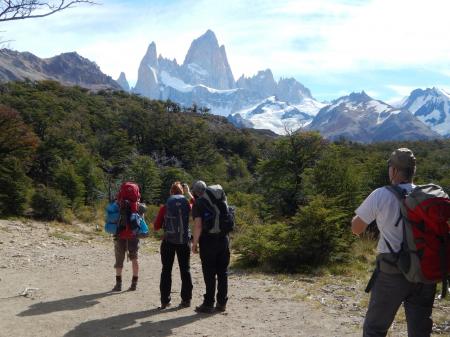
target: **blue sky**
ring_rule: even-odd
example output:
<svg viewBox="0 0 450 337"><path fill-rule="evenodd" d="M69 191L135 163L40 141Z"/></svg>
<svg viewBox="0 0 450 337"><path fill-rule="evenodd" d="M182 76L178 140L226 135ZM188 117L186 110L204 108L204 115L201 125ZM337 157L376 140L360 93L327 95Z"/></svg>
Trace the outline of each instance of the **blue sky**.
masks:
<svg viewBox="0 0 450 337"><path fill-rule="evenodd" d="M249 76L262 69L271 68L275 77L294 77L310 89L315 97L321 100L330 100L354 91L364 90L375 98L388 101L405 96L414 88L435 86L450 90L450 0L374 0L370 1L344 0L228 0L224 1L188 0L165 1L121 0L104 0L99 6L80 6L46 18L2 23L3 40L12 40L5 46L21 51L29 51L40 57L49 57L63 52L74 51L96 62L104 72L116 79L123 70L132 84L136 81L138 66L150 42L155 41L158 53L182 63L191 41L210 29L216 33L220 44L225 45L229 61L236 79L242 74Z"/></svg>

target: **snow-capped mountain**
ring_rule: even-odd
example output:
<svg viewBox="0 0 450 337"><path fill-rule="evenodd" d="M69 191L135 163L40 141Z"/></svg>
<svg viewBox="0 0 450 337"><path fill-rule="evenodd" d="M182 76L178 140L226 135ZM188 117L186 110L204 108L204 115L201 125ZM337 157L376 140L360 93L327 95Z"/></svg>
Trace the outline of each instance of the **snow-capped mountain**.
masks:
<svg viewBox="0 0 450 337"><path fill-rule="evenodd" d="M437 138L441 137L408 111L405 109L397 109L381 101L371 98L364 91L360 93L353 93L348 96L342 97L332 102L332 104L322 108L314 119L307 127L307 129L319 131L324 137L333 140L343 138L355 141L367 143L378 141L401 140L424 140Z"/></svg>
<svg viewBox="0 0 450 337"><path fill-rule="evenodd" d="M212 113L224 116L234 115L229 118L234 124L243 127L251 126L254 122L243 117L242 111L251 110L261 104L280 104L280 107L276 109L277 113L270 113L266 110L266 123L256 123L255 127L262 125L276 132L280 130L280 125L288 123L289 129L294 129L305 123L299 121L304 119L303 113L314 114L323 106L313 99L309 90L293 78L275 80L270 69L263 70L251 77L242 76L235 82L227 57L224 45L220 46L214 33L209 29L206 33L193 41L182 65L178 64L176 60L170 60L161 56L157 57L156 44L152 41L140 64L138 72L138 81L132 91L153 99L171 100L185 106L195 104L209 108ZM264 102L268 97L272 97L270 103ZM280 111L292 114L289 118ZM300 115L295 117L296 110ZM240 118L235 112L241 113ZM283 120L279 119L284 116Z"/></svg>
<svg viewBox="0 0 450 337"><path fill-rule="evenodd" d="M444 137L450 137L450 93L446 92L445 90L433 87L435 88L419 89L412 91L410 95L403 100L400 105L403 108L408 110L412 113L419 119L426 124L432 129Z"/></svg>
<svg viewBox="0 0 450 337"><path fill-rule="evenodd" d="M232 115L228 118L232 123L239 127L251 127L257 129L268 129L280 135L295 131L308 125L313 120L313 116L325 105L310 98L304 98L300 104L294 105L278 100L274 95L267 98L255 105L237 112Z"/></svg>

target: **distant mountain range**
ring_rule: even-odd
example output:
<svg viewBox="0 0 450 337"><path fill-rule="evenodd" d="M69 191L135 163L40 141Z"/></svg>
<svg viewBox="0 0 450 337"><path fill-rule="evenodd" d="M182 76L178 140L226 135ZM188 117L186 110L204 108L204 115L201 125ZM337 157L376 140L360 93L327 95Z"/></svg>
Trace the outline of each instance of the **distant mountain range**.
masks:
<svg viewBox="0 0 450 337"><path fill-rule="evenodd" d="M110 77L101 72L99 67L94 63L74 52L66 53L50 58L42 59L28 52L19 52L7 49L0 49L0 81L19 81L27 79L32 80L54 80L66 85L78 85L89 89L96 90L109 88L116 89L122 89L120 85Z"/></svg>
<svg viewBox="0 0 450 337"><path fill-rule="evenodd" d="M197 105L209 108L211 113L228 117L229 121L239 127L271 130L279 135L300 129L320 131L323 136L329 139L343 138L364 143L387 140L414 140L450 137L450 94L441 89L435 88L423 90L418 88L397 104L393 105L371 98L364 92L351 94L337 99L330 103L323 103L315 100L309 89L293 78L282 78L276 81L270 69L262 70L252 77L241 77L236 81L228 61L224 45L220 46L214 33L210 30L193 41L182 64L157 55L156 44L152 41L138 68L138 79L134 88L131 88L123 72L116 81L102 73L97 65L75 53L67 53L47 59L41 59L28 52L22 53L5 49L0 50L0 81L53 79L67 85L78 85L93 90L108 88L119 89L141 95L152 99L171 100L185 106Z"/></svg>

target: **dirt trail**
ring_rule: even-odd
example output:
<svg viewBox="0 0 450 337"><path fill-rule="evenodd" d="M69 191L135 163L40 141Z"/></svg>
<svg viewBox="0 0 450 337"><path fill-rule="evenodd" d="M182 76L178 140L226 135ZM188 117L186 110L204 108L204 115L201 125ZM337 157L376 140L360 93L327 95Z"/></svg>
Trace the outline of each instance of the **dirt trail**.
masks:
<svg viewBox="0 0 450 337"><path fill-rule="evenodd" d="M192 272L194 285L193 308L178 309L179 297L179 279L178 268L174 265L173 278L173 307L163 311L158 310L160 263L157 241L143 240L140 252L141 271L137 292L110 293L114 280L112 245L110 239L93 233L90 229L77 227L77 231L69 232L63 227L33 222L26 223L0 220L0 336L29 337L43 336L48 337L87 337L202 336L322 336L326 337L359 336L364 310L360 303L362 284L328 284L319 279L278 280L269 276L249 275L232 271L230 277L230 299L227 312L213 315L197 314L193 311L194 306L200 304L204 287L198 255L192 258ZM128 287L131 278L130 263L124 269L124 289ZM404 329L401 325L394 329L393 337L403 335L394 331ZM354 298L347 298L342 292L355 293Z"/></svg>

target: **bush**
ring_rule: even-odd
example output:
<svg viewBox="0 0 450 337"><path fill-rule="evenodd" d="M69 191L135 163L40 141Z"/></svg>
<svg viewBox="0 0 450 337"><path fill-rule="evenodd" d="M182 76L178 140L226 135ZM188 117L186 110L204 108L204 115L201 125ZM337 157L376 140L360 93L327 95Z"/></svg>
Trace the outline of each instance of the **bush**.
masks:
<svg viewBox="0 0 450 337"><path fill-rule="evenodd" d="M26 175L20 161L16 158L8 158L0 161L0 215L22 215L26 207L27 199L27 195L29 194L30 180Z"/></svg>
<svg viewBox="0 0 450 337"><path fill-rule="evenodd" d="M245 265L260 266L264 269L274 271L284 271L293 272L319 266L332 262L340 262L344 261L351 246L351 235L349 229L343 226L342 215L337 211L327 205L324 199L317 197L306 206L300 208L296 215L288 221L265 225L248 226L235 240L235 248L241 255L241 261Z"/></svg>
<svg viewBox="0 0 450 337"><path fill-rule="evenodd" d="M77 174L74 166L70 162L65 161L59 165L55 175L55 182L66 198L67 197L70 201L71 206L75 208L81 204L83 200L83 196L85 195L85 187L83 183L83 179Z"/></svg>
<svg viewBox="0 0 450 337"><path fill-rule="evenodd" d="M31 205L33 209L34 217L45 220L57 220L64 221L64 210L67 204L67 201L62 194L58 191L51 188L45 187L37 189L35 193L32 198Z"/></svg>

